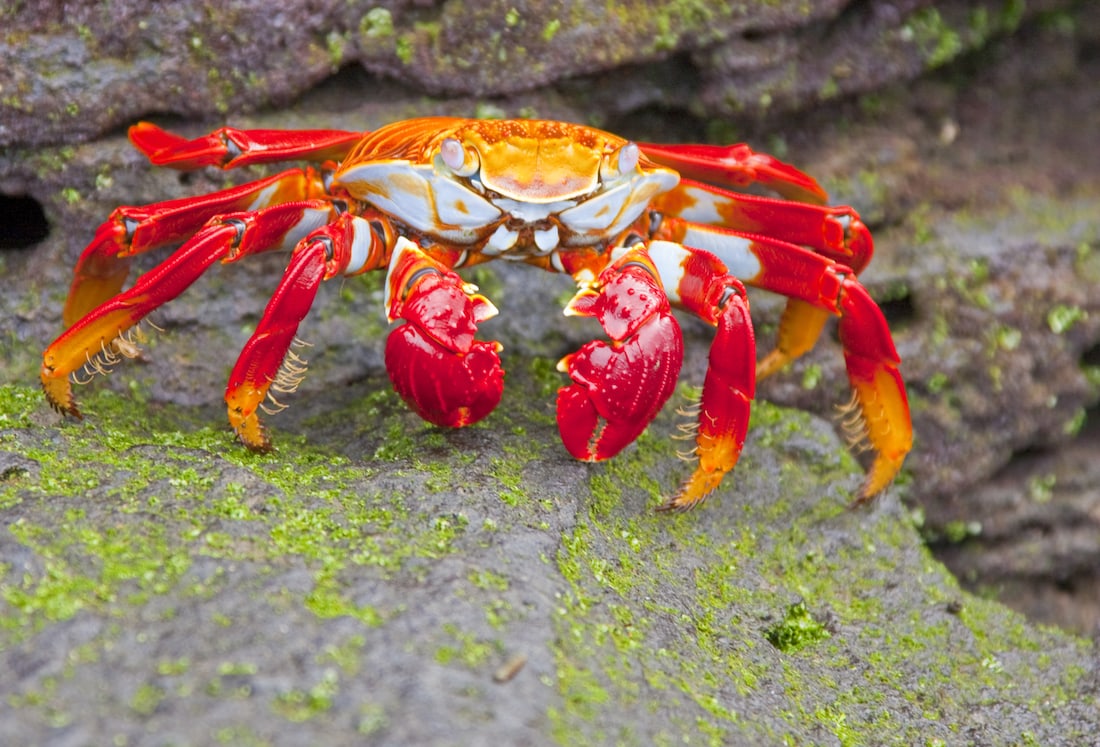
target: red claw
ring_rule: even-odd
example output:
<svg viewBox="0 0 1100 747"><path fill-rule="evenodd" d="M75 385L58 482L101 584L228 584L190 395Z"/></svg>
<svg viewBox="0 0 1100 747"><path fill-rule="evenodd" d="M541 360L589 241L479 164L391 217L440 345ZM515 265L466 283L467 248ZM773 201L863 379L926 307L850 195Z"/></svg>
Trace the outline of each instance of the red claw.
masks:
<svg viewBox="0 0 1100 747"><path fill-rule="evenodd" d="M504 373L499 360L499 343L474 340L477 324L495 314L496 308L456 274L431 258L410 242L399 242L398 255L391 261L389 282L391 299L390 317L407 321L388 336L385 354L387 370L394 388L404 401L425 420L443 427L460 427L477 422L489 414L501 400Z"/></svg>
<svg viewBox="0 0 1100 747"><path fill-rule="evenodd" d="M387 369L394 388L406 403L425 420L443 427L461 427L477 422L486 416L500 403L503 387L503 373L497 353L499 346L494 343L475 341L465 354L460 354L440 344L414 323L406 323L392 332L387 341L385 355Z"/></svg>
<svg viewBox="0 0 1100 747"><path fill-rule="evenodd" d="M592 341L562 360L558 368L569 373L574 382L558 391L557 420L564 445L575 458L592 461L610 458L638 437L672 394L681 367L683 352L682 336L649 256L640 248L629 252L603 272L595 289L582 289L566 309L568 314L597 317L612 342Z"/></svg>

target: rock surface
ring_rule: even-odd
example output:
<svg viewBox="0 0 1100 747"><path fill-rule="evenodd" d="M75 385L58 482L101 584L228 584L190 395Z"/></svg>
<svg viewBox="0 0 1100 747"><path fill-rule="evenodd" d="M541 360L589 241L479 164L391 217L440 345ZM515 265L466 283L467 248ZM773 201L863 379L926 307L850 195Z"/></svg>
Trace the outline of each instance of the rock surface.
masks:
<svg viewBox="0 0 1100 747"><path fill-rule="evenodd" d="M687 12L681 3L601 35L626 43L598 50L565 13L550 46L536 3L512 4L482 18L456 3L387 5L392 30L365 6L288 5L285 13L204 16L185 3L156 18L116 2L118 17L52 16L46 4L23 3L0 44L0 198L6 213L0 284L5 380L0 406L0 657L5 672L0 743L284 744L405 743L864 743L1083 744L1100 729L1095 645L1032 625L1001 606L963 591L921 543L920 528L967 585L1011 591L1010 604L1087 634L1095 624L1100 511L1094 462L1100 358L1100 221L1097 217L1100 17L1091 7L1070 13L952 4L819 3L762 7L751 21ZM152 112L195 119L175 126L195 135L215 125L366 128L415 113L530 114L592 120L641 140L746 137L820 176L837 201L854 203L876 231L877 253L865 281L890 315L910 390L918 441L901 484L868 512L843 510L860 477L829 419L847 394L839 348L831 339L760 390L761 402L743 462L712 503L685 517L657 517L650 510L685 473L674 451L672 407L634 448L610 464L585 467L566 458L553 427L554 361L595 333L556 313L569 282L530 270L490 267L473 278L504 312L483 329L505 343L508 392L498 412L476 428L444 434L425 427L389 392L379 353L385 332L378 279L329 284L304 329L312 371L287 412L271 420L280 450L269 458L242 454L225 434L220 385L281 267L280 257L219 268L158 314L147 357L80 391L89 420L62 424L33 388L42 346L54 335L73 260L111 207L206 192L224 185L225 174L152 171L111 129ZM708 330L686 321L685 381L701 380ZM889 87L1023 22L1023 29L938 73L901 87ZM539 63L454 70L454 59L492 60L521 50ZM753 297L764 345L775 325L777 302ZM820 108L820 101L874 88L874 94ZM476 21L486 32L453 36Z"/></svg>
<svg viewBox="0 0 1100 747"><path fill-rule="evenodd" d="M156 112L203 118L230 116L288 103L343 67L356 66L418 94L501 96L616 70L615 83L596 96L612 114L622 114L647 104L699 105L712 114L790 109L912 78L1016 27L1031 11L1027 3L906 1L891 3L859 3L831 0L792 3L761 0L740 3L620 1L596 5L578 0L449 0L440 4L415 0L283 3L275 13L263 0L243 0L230 4L188 0L167 5L143 0L69 6L31 0L0 10L5 31L0 38L0 145L54 143L97 135ZM591 78L556 92L590 116ZM364 100L379 98L370 86L358 94ZM1048 8L1070 5L1047 0ZM546 90L531 100L545 102Z"/></svg>

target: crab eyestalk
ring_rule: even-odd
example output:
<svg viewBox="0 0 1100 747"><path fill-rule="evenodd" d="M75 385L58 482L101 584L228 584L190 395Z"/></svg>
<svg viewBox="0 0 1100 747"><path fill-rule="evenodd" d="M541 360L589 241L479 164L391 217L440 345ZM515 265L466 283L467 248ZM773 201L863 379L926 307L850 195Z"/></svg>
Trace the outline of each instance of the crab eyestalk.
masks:
<svg viewBox="0 0 1100 747"><path fill-rule="evenodd" d="M638 167L640 156L640 151L638 145L632 142L628 142L612 154L606 157L600 167L601 179L613 179L634 172Z"/></svg>
<svg viewBox="0 0 1100 747"><path fill-rule="evenodd" d="M440 146L440 158L445 165L458 176L470 176L477 172L480 167L480 161L475 150L465 148L457 138L449 137L444 139Z"/></svg>

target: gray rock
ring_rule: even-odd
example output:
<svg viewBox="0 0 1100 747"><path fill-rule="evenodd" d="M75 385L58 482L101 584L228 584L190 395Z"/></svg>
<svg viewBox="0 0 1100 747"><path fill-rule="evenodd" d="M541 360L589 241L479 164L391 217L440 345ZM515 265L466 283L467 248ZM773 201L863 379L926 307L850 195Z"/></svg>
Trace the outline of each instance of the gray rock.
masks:
<svg viewBox="0 0 1100 747"><path fill-rule="evenodd" d="M1082 601L1057 620L1087 632L1096 618L1087 582L1097 565L1095 481L1086 469L1097 397L1097 164L1096 12L1058 13L933 78L818 110L820 100L909 78L1013 27L1024 16L957 4L813 4L805 17L781 4L746 21L681 14L635 17L615 37L630 54L596 45L565 17L541 52L535 49L551 15L459 12L462 6L390 5L393 30L355 4L254 14L244 4L213 22L188 4L151 18L136 5L55 18L43 4L23 3L3 39L0 56L19 93L0 102L0 196L45 239L10 241L0 258L1 354L9 384L0 390L0 650L3 744L542 744L546 743L1089 744L1100 727L1095 644L1029 622L996 602L967 593L928 552L918 531L937 540L963 581L1026 590L1014 603L1032 612L1045 599ZM193 119L177 127L197 135L224 118L239 126L372 128L392 119L437 111L597 118L637 139L697 138L708 125L657 102L711 117L737 112L753 140L822 178L836 200L855 204L876 230L878 253L864 279L892 318L919 435L902 483L865 511L845 509L861 471L837 438L831 410L847 396L839 349L831 339L763 387L742 464L707 506L682 517L651 512L689 469L676 458L674 407L616 461L586 466L566 457L553 426L554 361L597 332L557 313L569 281L532 270L490 267L473 278L504 312L482 329L505 344L507 396L492 418L468 430L444 433L421 424L389 390L379 353L385 332L378 278L327 284L303 329L311 371L287 412L270 419L278 451L253 457L231 442L220 398L224 379L285 259L273 256L214 269L181 298L158 311L146 356L79 390L88 419L64 423L43 404L34 384L42 348L55 334L73 260L112 207L211 191L226 183L221 172L184 175L150 169L111 128L153 111ZM687 319L685 381L700 381L709 335ZM504 51L540 62L454 71L453 59L485 60ZM774 327L776 301L753 297L763 345ZM508 98L425 99L421 92L510 93ZM516 94L565 74L582 78ZM729 118L708 126L727 138ZM128 31L145 19L143 42ZM771 114L804 110L788 123ZM41 205L45 227L27 209Z"/></svg>

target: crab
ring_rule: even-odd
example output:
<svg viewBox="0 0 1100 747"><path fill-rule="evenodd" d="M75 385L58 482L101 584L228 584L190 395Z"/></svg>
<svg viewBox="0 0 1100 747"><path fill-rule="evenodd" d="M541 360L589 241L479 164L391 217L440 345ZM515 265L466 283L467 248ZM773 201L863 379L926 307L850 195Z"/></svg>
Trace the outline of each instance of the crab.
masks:
<svg viewBox="0 0 1100 747"><path fill-rule="evenodd" d="M852 392L853 423L875 454L854 503L868 501L891 484L911 446L912 429L900 361L882 312L856 277L872 256L872 236L852 207L826 207L826 194L812 177L748 146L670 145L634 142L591 127L554 121L430 118L397 122L371 132L221 129L191 140L144 122L130 128L130 141L156 165L186 170L300 160L308 164L215 193L115 209L80 256L62 317L67 328L44 352L40 380L50 404L62 414L81 418L71 385L137 354L134 326L196 281L212 265L282 248L290 252L285 272L229 376L225 397L230 424L243 445L261 452L273 448L257 410L281 407L273 393L294 391L306 367L291 347L322 281L384 269L386 314L394 327L385 344L386 367L394 389L418 415L439 427L463 427L487 417L501 399L503 380L498 343L476 339L478 325L498 313L492 302L454 271L492 260L511 260L572 276L578 288L564 314L597 319L608 339L589 342L557 365L571 379L557 394L557 421L564 446L576 459L595 461L612 457L638 437L674 392L683 358L683 338L672 308L697 316L716 330L693 423L685 424L694 470L660 509L682 511L701 503L736 465L745 441L756 380L775 372L813 347L828 318L836 317ZM746 284L788 297L773 350L758 362ZM123 292L132 256L166 245L179 247ZM779 195L765 198L740 191L754 182Z"/></svg>

